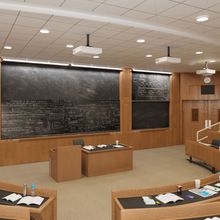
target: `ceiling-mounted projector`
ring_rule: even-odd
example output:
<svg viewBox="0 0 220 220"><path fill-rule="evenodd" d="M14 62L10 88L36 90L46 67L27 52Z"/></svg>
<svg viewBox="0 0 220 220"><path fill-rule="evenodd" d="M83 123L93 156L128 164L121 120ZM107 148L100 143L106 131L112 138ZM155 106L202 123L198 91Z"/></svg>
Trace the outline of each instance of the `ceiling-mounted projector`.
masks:
<svg viewBox="0 0 220 220"><path fill-rule="evenodd" d="M210 76L216 73L216 70L212 69L209 69L208 66L208 62L205 62L205 67L201 70L196 70L196 74L204 76Z"/></svg>
<svg viewBox="0 0 220 220"><path fill-rule="evenodd" d="M80 46L73 49L73 55L80 56L90 57L91 56L98 55L102 54L102 48L98 48L90 46L89 41L89 34L87 34L87 45L85 46Z"/></svg>
<svg viewBox="0 0 220 220"><path fill-rule="evenodd" d="M181 63L181 58L171 57L170 54L170 48L168 45L167 52L167 56L165 57L156 58L155 61L156 64L172 64L170 63L174 64Z"/></svg>

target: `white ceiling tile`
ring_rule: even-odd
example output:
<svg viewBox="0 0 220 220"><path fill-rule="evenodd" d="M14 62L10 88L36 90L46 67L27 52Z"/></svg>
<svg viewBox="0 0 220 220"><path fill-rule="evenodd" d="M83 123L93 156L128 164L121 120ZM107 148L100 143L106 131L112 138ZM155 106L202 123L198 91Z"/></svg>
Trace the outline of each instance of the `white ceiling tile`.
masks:
<svg viewBox="0 0 220 220"><path fill-rule="evenodd" d="M101 28L109 31L113 31L120 32L125 31L130 28L127 26L118 25L109 23L107 24Z"/></svg>
<svg viewBox="0 0 220 220"><path fill-rule="evenodd" d="M86 20L81 20L77 25L81 26L85 26L95 28L99 28L103 26L104 25L106 24L102 22L98 22Z"/></svg>
<svg viewBox="0 0 220 220"><path fill-rule="evenodd" d="M39 28L31 27L22 26L18 25L14 25L16 26L13 26L12 33L14 34L18 33L22 33L24 34L25 32L25 36L27 34L31 34L39 32Z"/></svg>
<svg viewBox="0 0 220 220"><path fill-rule="evenodd" d="M97 3L86 0L66 0L62 6L62 8L70 10L71 9L75 11L90 11L90 12L100 5L100 3Z"/></svg>
<svg viewBox="0 0 220 220"><path fill-rule="evenodd" d="M175 3L169 0L162 0L164 1L158 0L148 0L144 2L136 7L135 10L138 10L150 13L156 14L161 13L161 12L170 8L176 5L178 3Z"/></svg>
<svg viewBox="0 0 220 220"><path fill-rule="evenodd" d="M209 10L211 10L215 12L220 13L220 4L219 4L217 5L216 5L212 7L209 8Z"/></svg>
<svg viewBox="0 0 220 220"><path fill-rule="evenodd" d="M131 33L138 34L140 36L150 32L149 30L145 30L137 28L130 27L132 28L129 28L123 32L126 33Z"/></svg>
<svg viewBox="0 0 220 220"><path fill-rule="evenodd" d="M170 9L169 9L166 11L161 13L162 16L166 16L168 17L180 19L198 12L199 10L200 12L200 9L193 7L180 4L180 5L175 6Z"/></svg>
<svg viewBox="0 0 220 220"><path fill-rule="evenodd" d="M84 26L77 25L73 26L73 27L69 29L69 33L70 32L74 34L79 34L87 36L85 35L87 34L91 34L98 29L93 27L88 26Z"/></svg>
<svg viewBox="0 0 220 220"><path fill-rule="evenodd" d="M194 6L200 8L206 9L210 7L219 3L219 0L188 0L183 3L191 6Z"/></svg>
<svg viewBox="0 0 220 220"><path fill-rule="evenodd" d="M161 25L168 24L175 21L175 19L167 17L161 16L154 16L152 17L148 19L147 18L147 22L158 25Z"/></svg>
<svg viewBox="0 0 220 220"><path fill-rule="evenodd" d="M73 25L81 21L80 19L66 17L60 16L51 16L50 20L48 21L58 22L62 23L71 24Z"/></svg>
<svg viewBox="0 0 220 220"><path fill-rule="evenodd" d="M51 16L52 15L40 14L36 13L32 13L20 11L19 16L31 18L39 19L46 20L50 18Z"/></svg>
<svg viewBox="0 0 220 220"><path fill-rule="evenodd" d="M56 40L59 42L65 40L65 41L67 40L73 42L77 41L83 38L85 38L85 35L83 34L79 34L68 32L67 32L63 34Z"/></svg>
<svg viewBox="0 0 220 220"><path fill-rule="evenodd" d="M30 27L39 28L43 26L45 24L46 20L39 19L28 17L18 16L18 17L15 24L17 25Z"/></svg>
<svg viewBox="0 0 220 220"><path fill-rule="evenodd" d="M195 33L200 34L208 31L212 31L210 30L214 29L207 26L195 24L186 29L186 31L190 31L191 33Z"/></svg>
<svg viewBox="0 0 220 220"><path fill-rule="evenodd" d="M67 24L65 23L53 21L50 21L46 23L44 27L45 28L49 29L50 31L54 31L52 30L57 31L55 30L60 31L66 31L72 28L73 25L68 23Z"/></svg>
<svg viewBox="0 0 220 220"><path fill-rule="evenodd" d="M93 2L102 3L106 1L107 0L89 0Z"/></svg>
<svg viewBox="0 0 220 220"><path fill-rule="evenodd" d="M25 0L26 3L31 4L42 6L42 5L46 6L44 5L49 6L58 6L64 1L62 0Z"/></svg>
<svg viewBox="0 0 220 220"><path fill-rule="evenodd" d="M209 26L209 27L220 28L220 18L212 20L211 21L207 21L205 24Z"/></svg>
<svg viewBox="0 0 220 220"><path fill-rule="evenodd" d="M102 28L98 30L93 33L93 36L96 37L97 36L98 37L109 38L113 36L114 35L120 33L117 31L111 31L108 29Z"/></svg>
<svg viewBox="0 0 220 220"><path fill-rule="evenodd" d="M8 10L0 9L0 13L4 14L17 15L19 14L19 11L14 11Z"/></svg>
<svg viewBox="0 0 220 220"><path fill-rule="evenodd" d="M188 0L171 0L171 1L179 3L182 3Z"/></svg>
<svg viewBox="0 0 220 220"><path fill-rule="evenodd" d="M103 4L100 5L100 6L95 9L94 8L94 12L99 14L101 15L110 16L115 15L113 16L118 16L123 14L127 11L129 10L124 8Z"/></svg>
<svg viewBox="0 0 220 220"><path fill-rule="evenodd" d="M170 23L169 24L170 27L180 29L184 29L189 27L192 26L192 23L187 21L179 20L175 20L174 22Z"/></svg>
<svg viewBox="0 0 220 220"><path fill-rule="evenodd" d="M208 10L200 10L199 12L195 13L194 14L183 18L182 20L187 21L188 21L199 24L200 26L200 24L207 25L217 18L220 18L220 14L218 13L212 12ZM197 16L201 16L202 15L207 15L209 16L209 20L201 23L202 22L197 22L196 19Z"/></svg>
<svg viewBox="0 0 220 220"><path fill-rule="evenodd" d="M0 23L9 24L13 24L15 22L17 15L10 14L6 14L0 13Z"/></svg>
<svg viewBox="0 0 220 220"><path fill-rule="evenodd" d="M134 10L130 10L128 11L122 15L120 16L123 18L125 18L133 20L144 20L149 18L155 15L152 15L154 14L138 11Z"/></svg>
<svg viewBox="0 0 220 220"><path fill-rule="evenodd" d="M136 34L126 33L120 33L118 34L117 34L112 37L113 39L117 39L126 41L131 40L135 40L140 36Z"/></svg>
<svg viewBox="0 0 220 220"><path fill-rule="evenodd" d="M0 35L2 31L3 32L10 31L10 30L12 27L12 25L3 23L0 23Z"/></svg>
<svg viewBox="0 0 220 220"><path fill-rule="evenodd" d="M139 4L143 2L143 0L134 0L136 1L132 0L119 0L121 1L115 0L107 0L103 3L113 5L126 8L130 8L130 9L134 8L139 5Z"/></svg>

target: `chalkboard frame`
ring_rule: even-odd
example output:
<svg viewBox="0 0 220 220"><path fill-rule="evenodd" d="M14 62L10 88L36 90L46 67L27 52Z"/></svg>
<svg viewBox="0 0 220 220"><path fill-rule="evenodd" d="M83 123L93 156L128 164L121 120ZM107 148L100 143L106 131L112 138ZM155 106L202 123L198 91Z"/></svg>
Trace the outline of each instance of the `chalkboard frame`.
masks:
<svg viewBox="0 0 220 220"><path fill-rule="evenodd" d="M121 73L117 70L115 70L100 68L79 67L65 66L61 66L46 64L25 63L11 62L3 62L3 66L6 63L8 65L29 66L43 68L55 68L58 70L77 70L82 71L82 73L86 72L87 70L96 73L100 71L101 72L106 71L107 73L111 73L116 74L117 82L116 81L118 90L117 93L118 94L116 98L109 101L113 103L117 106L119 112L118 117L118 125L113 129L109 129L89 131L69 132L55 133L41 134L28 136L30 135L21 135L13 137L3 137L3 97L3 80L1 80L1 119L2 117L1 124L1 139L13 139L34 138L38 138L52 136L56 137L57 136L81 134L83 135L88 134L102 133L111 132L118 132L120 129L120 107L119 86L119 73ZM98 104L103 103L105 104L105 100L98 100ZM1 70L1 76L3 75L2 72L2 67ZM94 100L93 103L94 105Z"/></svg>
<svg viewBox="0 0 220 220"><path fill-rule="evenodd" d="M170 99L169 101L170 93L170 73L159 73L155 71L156 72L149 72L133 71L132 78L132 130L142 130L163 129L168 129L170 125ZM155 99L154 98L150 98L146 99L145 97L143 98L139 98L137 94L134 94L134 92L138 92L134 90L134 81L135 75L139 75L137 74L143 75L141 74L146 75L149 77L151 76L149 75L167 77L167 81L168 85L167 89L168 89L167 93L164 94L168 96L165 98L159 98L159 97ZM154 117L158 119L162 119L162 122L158 124L158 120L155 122L151 121L153 120L146 121L148 117L148 114L144 119L142 114L144 113L142 109L144 105L146 107L147 104L151 109L151 106L157 105L164 109L165 111L162 118L159 117L162 115L154 116ZM153 115L157 112L151 112L153 117ZM149 123L153 123L151 124L149 126Z"/></svg>

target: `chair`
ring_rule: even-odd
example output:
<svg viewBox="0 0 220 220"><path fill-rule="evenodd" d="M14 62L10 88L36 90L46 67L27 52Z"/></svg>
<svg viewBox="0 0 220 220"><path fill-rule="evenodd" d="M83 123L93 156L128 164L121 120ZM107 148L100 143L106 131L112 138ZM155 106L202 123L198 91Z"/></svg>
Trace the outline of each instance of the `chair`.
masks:
<svg viewBox="0 0 220 220"><path fill-rule="evenodd" d="M78 144L78 146L69 145L71 146L60 146L52 149L51 148L49 153L50 159L50 175L55 181L59 182L64 181L77 179L81 178L81 148Z"/></svg>
<svg viewBox="0 0 220 220"><path fill-rule="evenodd" d="M21 207L9 206L4 205L0 205L0 219L8 220L6 219L15 220L30 220L30 212L28 208Z"/></svg>
<svg viewBox="0 0 220 220"><path fill-rule="evenodd" d="M85 144L83 139L75 139L77 140L73 140L73 145L81 145L83 147Z"/></svg>
<svg viewBox="0 0 220 220"><path fill-rule="evenodd" d="M220 145L220 140L218 139L213 139L211 145L211 146L216 148L219 149Z"/></svg>

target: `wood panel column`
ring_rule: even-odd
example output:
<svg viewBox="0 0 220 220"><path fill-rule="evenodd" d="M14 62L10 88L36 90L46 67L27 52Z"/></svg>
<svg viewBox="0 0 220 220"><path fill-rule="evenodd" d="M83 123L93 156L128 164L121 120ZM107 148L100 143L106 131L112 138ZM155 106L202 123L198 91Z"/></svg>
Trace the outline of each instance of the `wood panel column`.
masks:
<svg viewBox="0 0 220 220"><path fill-rule="evenodd" d="M1 95L2 91L2 87L0 86L0 138L1 140L2 128L2 93ZM0 84L1 86L2 84L1 80L2 82L2 65L3 59L4 58L0 57Z"/></svg>
<svg viewBox="0 0 220 220"><path fill-rule="evenodd" d="M121 72L120 73L120 97L120 129L122 137L123 140L127 142L126 140L127 138L126 137L128 134L128 132L131 132L132 126L132 82L132 69L130 68L123 68Z"/></svg>

